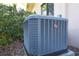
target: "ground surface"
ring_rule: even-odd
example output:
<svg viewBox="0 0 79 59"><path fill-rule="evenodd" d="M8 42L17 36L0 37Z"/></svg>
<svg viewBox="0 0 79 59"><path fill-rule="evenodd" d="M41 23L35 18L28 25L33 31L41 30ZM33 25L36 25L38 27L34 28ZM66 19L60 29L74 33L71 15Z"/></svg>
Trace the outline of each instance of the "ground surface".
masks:
<svg viewBox="0 0 79 59"><path fill-rule="evenodd" d="M74 51L76 56L79 56L79 49L71 46L68 47L68 48L73 51Z"/></svg>
<svg viewBox="0 0 79 59"><path fill-rule="evenodd" d="M23 42L20 40L18 40L16 41L10 45L6 46L0 46L0 56L25 56L26 55L23 48ZM74 47L69 46L68 48L75 52L76 56L79 56L79 49L74 48Z"/></svg>
<svg viewBox="0 0 79 59"><path fill-rule="evenodd" d="M23 42L19 40L16 41L10 45L6 46L0 46L0 56L24 56L25 55L23 47Z"/></svg>

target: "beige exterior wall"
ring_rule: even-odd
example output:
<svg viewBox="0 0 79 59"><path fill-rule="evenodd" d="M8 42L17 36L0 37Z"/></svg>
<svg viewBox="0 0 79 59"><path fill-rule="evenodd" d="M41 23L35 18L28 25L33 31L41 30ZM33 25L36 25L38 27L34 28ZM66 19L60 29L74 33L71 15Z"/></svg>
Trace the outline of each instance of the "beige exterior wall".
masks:
<svg viewBox="0 0 79 59"><path fill-rule="evenodd" d="M68 4L68 16L69 22L68 26L70 27L68 27L69 31L69 44L71 45L79 48L79 4L75 3L76 4L72 3L74 4Z"/></svg>
<svg viewBox="0 0 79 59"><path fill-rule="evenodd" d="M57 16L61 14L63 16L61 17L66 17L66 4L62 3L54 3L54 16Z"/></svg>
<svg viewBox="0 0 79 59"><path fill-rule="evenodd" d="M73 3L71 4L72 3L68 4L60 3L55 3L54 7L55 5L54 10L55 17L56 16L60 14L62 14L62 16L68 18L68 38L69 42L68 40L69 44L69 45L79 48L79 4L74 3L76 4Z"/></svg>

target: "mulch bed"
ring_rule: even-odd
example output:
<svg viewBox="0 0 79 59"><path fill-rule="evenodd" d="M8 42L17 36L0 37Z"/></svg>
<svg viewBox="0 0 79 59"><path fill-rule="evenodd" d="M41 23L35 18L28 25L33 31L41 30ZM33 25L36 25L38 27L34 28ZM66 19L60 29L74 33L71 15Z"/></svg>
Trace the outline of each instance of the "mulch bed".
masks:
<svg viewBox="0 0 79 59"><path fill-rule="evenodd" d="M24 55L23 42L20 40L18 40L9 45L5 46L0 46L0 56L24 56L25 54Z"/></svg>

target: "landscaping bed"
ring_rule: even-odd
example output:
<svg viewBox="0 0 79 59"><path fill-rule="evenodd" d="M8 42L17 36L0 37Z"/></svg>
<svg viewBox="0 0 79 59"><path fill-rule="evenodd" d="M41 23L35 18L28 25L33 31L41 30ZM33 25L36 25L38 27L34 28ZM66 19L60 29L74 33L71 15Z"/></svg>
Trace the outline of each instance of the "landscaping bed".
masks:
<svg viewBox="0 0 79 59"><path fill-rule="evenodd" d="M23 42L20 40L16 40L18 41L14 41L12 44L5 46L0 46L0 56L24 56L25 54L24 55Z"/></svg>

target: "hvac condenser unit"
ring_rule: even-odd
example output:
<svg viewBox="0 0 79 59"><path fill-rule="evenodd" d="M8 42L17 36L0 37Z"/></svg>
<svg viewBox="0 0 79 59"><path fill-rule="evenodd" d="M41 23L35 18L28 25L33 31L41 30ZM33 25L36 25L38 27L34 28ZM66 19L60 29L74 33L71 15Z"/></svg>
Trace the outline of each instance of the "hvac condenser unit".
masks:
<svg viewBox="0 0 79 59"><path fill-rule="evenodd" d="M33 55L48 55L52 53L53 54L55 54L63 52L67 49L67 40L68 36L67 29L67 23L68 23L66 19L64 18L59 17L47 16L34 15L30 15L32 16L27 17L25 22L24 23L23 30L24 28L24 46L28 53L28 54Z"/></svg>

